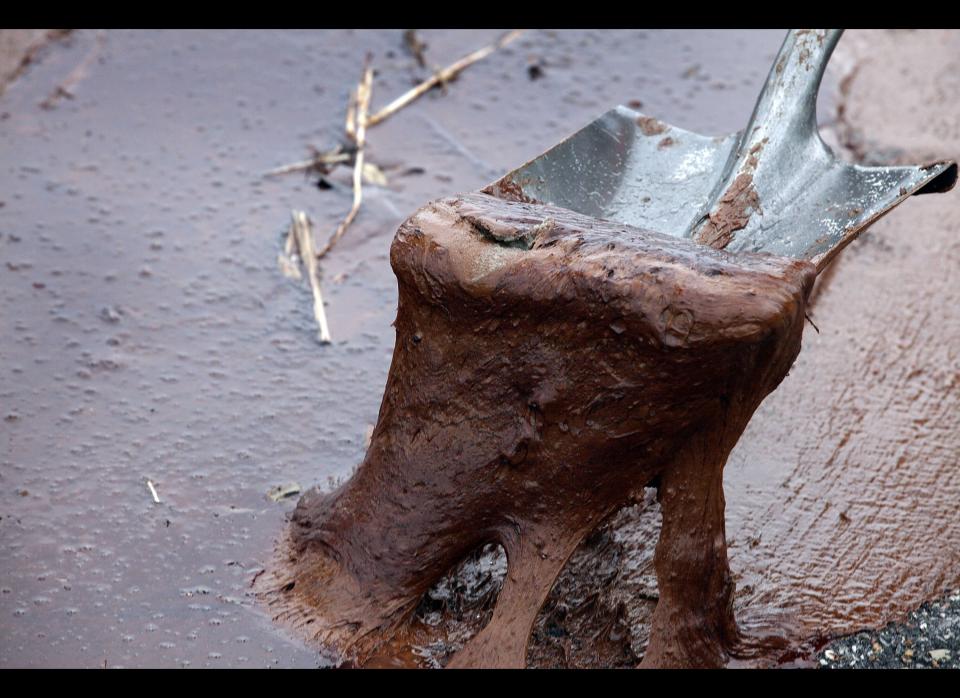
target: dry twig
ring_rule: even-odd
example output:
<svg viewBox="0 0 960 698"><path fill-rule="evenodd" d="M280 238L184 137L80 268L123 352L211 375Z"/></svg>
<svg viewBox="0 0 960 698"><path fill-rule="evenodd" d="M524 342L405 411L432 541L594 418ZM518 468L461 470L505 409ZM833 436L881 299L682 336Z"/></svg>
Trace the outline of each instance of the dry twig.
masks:
<svg viewBox="0 0 960 698"><path fill-rule="evenodd" d="M156 490L152 482L148 478L147 485L150 491L152 496L155 503L160 504L161 502L159 498Z"/></svg>
<svg viewBox="0 0 960 698"><path fill-rule="evenodd" d="M369 63L368 55L365 65L361 81L356 90L356 107L354 123L354 137L356 148L354 156L353 191L353 204L347 215L341 222L334 233L326 244L317 254L318 260L326 255L341 238L358 213L362 200L362 184L364 168L364 152L368 122L368 113L372 88L373 70Z"/></svg>
<svg viewBox="0 0 960 698"><path fill-rule="evenodd" d="M445 68L437 70L435 74L403 95L399 97L378 112L366 119L366 128L374 126L417 99L434 87L441 86L454 79L466 68L517 38L525 30L514 30L504 35L496 42L471 53ZM356 164L356 153L339 145L328 152L321 152L315 149L312 158L278 167L263 174L268 177L290 174L296 172L316 172L320 174L328 174L338 165L351 163ZM357 142L357 129L358 89L351 90L346 113L345 132L350 141ZM370 183L386 186L384 178L378 175L379 168L369 163L361 168L363 178ZM413 52L413 45L423 48L426 44L416 43L410 46ZM368 87L366 96L369 105L370 91ZM410 39L405 31L405 40L409 45Z"/></svg>
<svg viewBox="0 0 960 698"><path fill-rule="evenodd" d="M356 140L356 119L357 97L357 90L351 90L348 100L348 105L346 115L345 132L351 140Z"/></svg>
<svg viewBox="0 0 960 698"><path fill-rule="evenodd" d="M264 173L265 177L278 176L303 171L314 171L324 174L328 174L330 170L338 165L348 163L353 157L353 153L339 145L335 148L326 152L322 152L315 150L313 155L310 159L279 167Z"/></svg>
<svg viewBox="0 0 960 698"><path fill-rule="evenodd" d="M471 53L445 68L438 71L429 78L402 95L367 119L367 126L371 127L378 124L427 92L434 87L447 83L455 78L466 68L508 44L520 36L524 30L514 30L505 34L495 42Z"/></svg>
<svg viewBox="0 0 960 698"><path fill-rule="evenodd" d="M385 187L387 182L382 170L371 162L364 162L367 129L383 121L433 88L453 80L466 68L508 44L522 34L524 30L513 30L503 35L495 42L471 53L445 68L437 71L433 76L399 97L371 117L369 113L372 89L373 72L368 54L365 61L361 81L355 90L351 91L346 114L345 133L352 142L352 147L339 146L325 153L315 151L311 159L280 167L267 172L265 176L276 176L300 171L327 174L336 166L353 162L353 202L349 211L325 245L316 254L312 254L312 236L295 233L305 227L309 233L308 224L296 224L299 215L306 219L304 214L294 214L295 223L285 243L286 259L280 255L280 265L286 275L294 277L300 272L289 261L294 243L298 244L301 257L307 265L315 297L315 314L321 327L321 341L329 341L323 309L315 268L311 269L309 264L326 256L343 236L358 214L362 201L362 185L364 181ZM405 39L420 60L424 46L410 30ZM300 237L310 238L309 254L305 245L299 244Z"/></svg>
<svg viewBox="0 0 960 698"><path fill-rule="evenodd" d="M428 45L420 40L416 33L417 29L406 29L403 34L404 43L409 52L414 56L418 64L421 68L426 68L426 62L424 52Z"/></svg>
<svg viewBox="0 0 960 698"><path fill-rule="evenodd" d="M37 34L24 49L22 57L16 68L5 76L8 85L18 79L27 69L30 65L36 62L41 54L50 43L62 40L71 35L74 29L51 29L49 30L29 30ZM0 95L4 89L0 86Z"/></svg>
<svg viewBox="0 0 960 698"><path fill-rule="evenodd" d="M300 258L305 266L312 290L314 303L314 315L319 327L318 338L321 343L328 343L332 342L327 323L317 269L317 256L314 251L312 231L309 220L303 211L293 211L291 215L292 221L285 248L291 254L295 246Z"/></svg>
<svg viewBox="0 0 960 698"><path fill-rule="evenodd" d="M101 31L97 35L95 43L81 61L67 77L53 89L49 95L40 103L40 107L47 110L52 109L61 98L74 99L73 88L86 77L90 66L97 58L106 42L106 33Z"/></svg>

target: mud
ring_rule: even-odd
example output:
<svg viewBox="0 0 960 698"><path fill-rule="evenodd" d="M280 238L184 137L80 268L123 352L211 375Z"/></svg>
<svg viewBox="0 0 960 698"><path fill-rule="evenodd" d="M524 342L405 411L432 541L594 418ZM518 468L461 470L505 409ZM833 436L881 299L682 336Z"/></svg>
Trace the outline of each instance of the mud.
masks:
<svg viewBox="0 0 960 698"><path fill-rule="evenodd" d="M306 179L260 180L260 172L304 157L308 143L327 148L342 129L343 109L367 50L378 64L373 103L381 106L420 77L397 32L109 32L103 52L69 99L47 112L37 106L87 56L96 34L78 30L72 42L51 46L0 97L0 484L0 666L316 666L316 650L276 629L248 595L294 502L270 503L264 493L291 480L328 490L363 458L365 429L375 423L393 347L397 290L386 253L397 225L426 201L483 186L562 139L614 104L642 99L644 110L685 129L719 134L743 127L783 32L533 32L465 72L446 94L433 93L372 132L370 156L388 168L389 189L367 187L362 214L322 269L334 345L318 348L308 289L286 281L274 265L290 209L305 209L328 231L350 205L349 181L333 175L328 192ZM820 638L883 625L951 587L960 567L956 516L958 300L954 284L960 225L955 193L913 199L881 221L822 274L812 314L822 334L807 332L800 358L781 387L761 407L726 466L727 534L739 626L775 625L802 651ZM573 554L535 624L528 657L536 666L630 664L644 652L654 588L651 564L659 508L654 501L639 519L626 509ZM901 146L913 160L958 155L956 32L850 32L841 40L832 65L852 71L843 119L861 131L870 153ZM495 38L499 32L422 31L429 59L442 65ZM550 70L533 82L525 72L527 54L541 56ZM845 75L828 73L820 109L830 121L830 85ZM156 483L162 504L153 505L145 478ZM710 66L682 79L677 66Z"/></svg>

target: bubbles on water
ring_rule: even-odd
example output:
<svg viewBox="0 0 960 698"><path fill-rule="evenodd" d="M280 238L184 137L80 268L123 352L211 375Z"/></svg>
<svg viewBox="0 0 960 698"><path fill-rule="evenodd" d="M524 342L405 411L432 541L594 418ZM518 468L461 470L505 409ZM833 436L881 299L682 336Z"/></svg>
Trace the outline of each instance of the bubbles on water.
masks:
<svg viewBox="0 0 960 698"><path fill-rule="evenodd" d="M285 646L245 593L283 525L285 506L268 504L262 494L280 481L315 483L350 473L362 451L363 425L375 422L392 347L396 292L387 254L390 236L403 215L438 194L482 185L485 176L469 158L490 158L490 169L511 168L535 155L637 87L655 112L668 118L675 104L648 80L651 64L638 65L633 32L613 35L625 50L609 53L610 34L558 32L555 41L530 34L530 52L542 54L549 78L531 83L523 72L525 55L496 54L467 75L476 92L454 84L446 98L421 100L416 108L452 134L456 148L415 118L407 119L409 138L377 137L382 156L425 169L428 176L402 178L404 190L383 193L394 212L371 202L324 268L324 281L346 274L327 304L335 344L318 353L310 324L309 293L274 273L275 232L293 207L325 206L313 186L298 180L250 182L256 173L281 163L324 135L315 115L328 113L334 128L342 127L343 90L292 90L299 73L282 67L291 47L302 48L293 64L314 75L355 75L356 50L311 51L341 35L206 32L187 41L177 33L115 31L108 48L124 62L94 65L84 82L85 99L68 112L35 114L48 86L26 78L8 98L12 114L30 113L48 132L20 134L0 123L0 147L15 167L1 172L8 274L0 276L0 312L17 339L4 344L3 374L26 389L0 411L0 428L16 432L8 459L27 465L14 465L1 525L20 527L1 543L6 555L0 666L46 662L50 656L89 667L80 645L107 653L110 666L197 666L216 659L219 665L315 665L314 652L297 644ZM642 58L669 61L676 50L655 31L644 40ZM396 37L387 31L358 32L352 39L372 48ZM65 620L85 634L82 640L49 636ZM181 89L200 65L204 78L186 100ZM156 506L144 484L146 476L159 480L162 504ZM513 90L541 89L537 100L513 100ZM403 79L386 70L381 78L401 92ZM228 573L215 563L229 556L238 563ZM558 105L547 99L547 87L568 98ZM619 87L604 77L612 73L631 77ZM68 570L71 583L62 585L51 570ZM503 139L503 124L523 124ZM164 643L179 644L175 660ZM90 34L79 31L77 52Z"/></svg>

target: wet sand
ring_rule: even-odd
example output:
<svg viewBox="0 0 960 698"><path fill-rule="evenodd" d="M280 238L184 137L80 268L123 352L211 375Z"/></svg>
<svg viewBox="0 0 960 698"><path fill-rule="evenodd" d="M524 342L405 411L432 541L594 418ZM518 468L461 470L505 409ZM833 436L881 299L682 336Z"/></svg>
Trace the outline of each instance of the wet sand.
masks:
<svg viewBox="0 0 960 698"><path fill-rule="evenodd" d="M329 192L300 176L263 181L261 172L304 157L306 145L332 146L367 49L376 55L375 106L386 103L422 74L402 47L401 32L111 32L74 96L45 111L37 105L93 50L97 32L81 31L23 74L0 99L0 307L0 638L0 666L204 666L317 666L317 653L277 628L250 595L250 582L268 559L294 500L274 504L264 497L269 487L293 481L327 488L363 458L365 430L375 422L393 346L396 286L387 257L392 235L404 217L428 200L478 188L545 149L616 103L641 99L644 111L687 129L720 134L745 125L782 32L534 32L471 68L442 95L432 94L371 132L369 158L397 167L386 190L368 186L363 212L322 268L333 346L317 345L309 290L282 277L275 260L291 208L305 208L327 232L350 205L349 179L335 175ZM727 529L741 624L785 628L795 643L883 624L960 582L960 529L952 508L958 493L958 297L957 192L910 200L846 250L813 305L819 336L807 327L800 359L781 387L760 409L726 468ZM880 34L869 41L914 42L896 64L908 70L901 89L891 90L883 67L893 48L864 57L854 31L841 39L822 102L845 67L863 66L847 84L844 119L879 141L947 157L960 151L949 81L956 78L957 34ZM618 648L640 654L645 643L643 611L652 601L645 569L658 519L653 509L623 515L576 560L601 559L610 571L592 619L617 610ZM424 32L430 60L443 64L497 36L490 31ZM562 575L544 614L576 595L578 586ZM891 103L889 96L926 86L932 93ZM541 59L543 77L529 79L529 57ZM575 652L534 663L577 663ZM145 479L155 482L162 504L153 504Z"/></svg>

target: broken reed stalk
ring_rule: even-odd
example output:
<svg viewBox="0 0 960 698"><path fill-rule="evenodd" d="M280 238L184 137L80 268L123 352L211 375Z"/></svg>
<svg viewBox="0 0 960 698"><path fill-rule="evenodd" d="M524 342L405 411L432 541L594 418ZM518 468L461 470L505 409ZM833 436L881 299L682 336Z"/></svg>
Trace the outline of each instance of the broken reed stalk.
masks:
<svg viewBox="0 0 960 698"><path fill-rule="evenodd" d="M298 250L298 244L296 234L296 229L295 225L291 225L285 241L284 254L289 258ZM291 214L295 216L295 212Z"/></svg>
<svg viewBox="0 0 960 698"><path fill-rule="evenodd" d="M63 81L59 83L39 105L42 108L48 110L53 109L61 98L74 99L73 89L76 85L85 79L93 62L98 58L107 40L106 31L99 31L96 37L95 43L88 51L80 62Z"/></svg>
<svg viewBox="0 0 960 698"><path fill-rule="evenodd" d="M322 153L318 153L309 159L276 168L265 173L263 176L268 177L283 175L295 172L316 169L325 165L334 165L348 162L351 158L351 154L347 152L341 152L337 149L330 152Z"/></svg>
<svg viewBox="0 0 960 698"><path fill-rule="evenodd" d="M356 147L354 158L353 187L353 204L347 215L341 222L334 233L326 244L316 255L318 260L330 251L343 235L358 213L362 200L362 187L364 156L369 107L372 88L373 70L369 63L369 55L366 60L362 78L356 90L354 123L353 134ZM347 114L354 110L351 106Z"/></svg>
<svg viewBox="0 0 960 698"><path fill-rule="evenodd" d="M392 102L371 117L369 113L372 89L373 70L370 64L370 55L366 57L361 81L355 90L351 91L346 112L345 133L356 144L353 154L353 202L351 208L322 249L316 253L316 259L321 259L336 245L358 214L362 201L362 184L365 176L373 182L382 184L374 174L379 171L371 164L365 175L364 153L367 128L380 123L436 86L452 80L466 68L508 44L521 35L524 30L513 30L503 35L495 42L471 53L443 69ZM327 153L316 153L311 159L283 166L267 172L264 176L274 176L315 169L349 162L352 155L339 148ZM286 254L290 256L293 230L286 243ZM308 259L305 251L301 246L301 258ZM311 285L315 284L314 275L311 271ZM322 302L317 321L322 317ZM318 285L315 296L320 294Z"/></svg>
<svg viewBox="0 0 960 698"><path fill-rule="evenodd" d="M438 71L429 78L402 95L367 119L367 126L371 127L383 121L436 86L441 85L454 79L458 74L471 65L510 43L521 35L524 30L512 30L493 43L477 50L465 56L449 66Z"/></svg>
<svg viewBox="0 0 960 698"><path fill-rule="evenodd" d="M305 213L301 211L292 211L291 233L288 237L287 248L291 247L290 238L293 237L301 259L305 265L313 294L314 306L314 315L319 327L318 338L320 342L326 344L332 341L327 323L317 268L317 256L314 251L313 244L313 238L309 220Z"/></svg>
<svg viewBox="0 0 960 698"><path fill-rule="evenodd" d="M348 105L346 114L345 131L348 137L353 140L356 140L356 119L357 97L357 90L355 89L350 92L348 101Z"/></svg>
<svg viewBox="0 0 960 698"><path fill-rule="evenodd" d="M418 38L415 29L406 29L403 34L404 43L410 53L414 56L418 64L421 68L426 68L426 60L424 55L427 45Z"/></svg>
<svg viewBox="0 0 960 698"><path fill-rule="evenodd" d="M392 102L386 107L367 119L366 126L371 127L381 122L434 87L450 81L466 68L517 38L525 30L514 30L504 35L496 42L473 52L447 67L438 71L432 76ZM312 158L276 168L267 172L262 176L269 177L316 169L326 165L334 165L350 162L351 154L341 152L339 148L325 153L316 153ZM356 141L357 90L352 90L349 97L345 125L345 133L352 140Z"/></svg>

